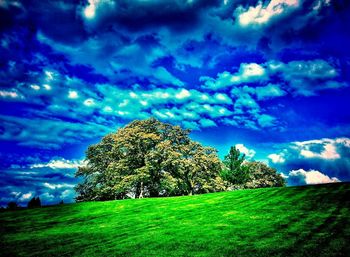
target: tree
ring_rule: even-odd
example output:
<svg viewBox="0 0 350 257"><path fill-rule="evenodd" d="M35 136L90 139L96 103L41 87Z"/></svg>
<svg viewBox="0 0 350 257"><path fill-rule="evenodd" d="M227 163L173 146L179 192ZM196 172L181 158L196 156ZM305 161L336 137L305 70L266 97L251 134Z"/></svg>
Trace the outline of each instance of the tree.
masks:
<svg viewBox="0 0 350 257"><path fill-rule="evenodd" d="M257 162L255 161L253 162L247 162L245 165L249 171L249 179L244 186L246 188L252 188L273 187L282 187L286 185L285 179L278 173L277 173L276 169L270 167L266 164L261 162Z"/></svg>
<svg viewBox="0 0 350 257"><path fill-rule="evenodd" d="M82 182L77 185L78 201L99 200L122 199L133 197L137 198L150 197L195 194L223 190L223 183L219 176L221 165L215 149L203 146L189 138L190 131L151 118L146 120L137 120L132 122L114 133L107 135L97 144L90 146L86 153L86 166L80 167L76 174L77 177L82 177Z"/></svg>
<svg viewBox="0 0 350 257"><path fill-rule="evenodd" d="M37 208L41 207L41 202L39 197L33 197L28 203L27 207L30 208Z"/></svg>
<svg viewBox="0 0 350 257"><path fill-rule="evenodd" d="M16 202L12 201L7 204L7 209L11 210L15 210L19 208L18 204Z"/></svg>
<svg viewBox="0 0 350 257"><path fill-rule="evenodd" d="M239 150L235 147L231 147L229 153L224 157L223 164L223 168L221 173L222 179L230 183L235 188L243 187L245 183L249 180L249 172L246 166L243 165L243 164L245 160L245 154L241 154Z"/></svg>
<svg viewBox="0 0 350 257"><path fill-rule="evenodd" d="M229 189L247 188L276 187L285 186L285 180L281 175L277 173L276 169L272 168L265 164L261 162L251 161L250 162L245 160L245 155L240 153L240 151L234 147L231 147L228 155L225 156L223 163L223 169L221 173L222 178L227 183L226 187Z"/></svg>

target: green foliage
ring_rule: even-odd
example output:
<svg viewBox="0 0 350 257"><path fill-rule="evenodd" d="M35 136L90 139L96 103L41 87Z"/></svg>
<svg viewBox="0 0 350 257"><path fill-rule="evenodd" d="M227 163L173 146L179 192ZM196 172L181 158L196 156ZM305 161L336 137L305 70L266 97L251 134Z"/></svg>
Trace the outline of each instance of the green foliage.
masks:
<svg viewBox="0 0 350 257"><path fill-rule="evenodd" d="M245 165L249 172L249 178L247 182L245 183L244 187L247 188L253 188L274 187L282 187L286 185L285 180L281 175L277 173L276 169L270 167L264 163L260 162L247 162Z"/></svg>
<svg viewBox="0 0 350 257"><path fill-rule="evenodd" d="M242 187L249 179L249 171L243 164L245 160L245 155L240 153L240 151L235 147L231 147L228 155L225 156L223 163L224 165L221 174L222 178L234 187L237 188Z"/></svg>
<svg viewBox="0 0 350 257"><path fill-rule="evenodd" d="M195 194L218 191L224 188L220 175L221 165L214 148L205 147L189 139L189 130L184 130L177 126L170 125L152 118L141 121L136 120L112 134L105 136L100 143L89 147L86 154L87 166L79 168L76 176L84 178L82 182L75 187L79 195L77 200L83 201L92 200L100 200L123 199L130 197L136 198Z"/></svg>
<svg viewBox="0 0 350 257"><path fill-rule="evenodd" d="M0 212L0 243L1 247L0 256L135 256L203 256L267 257L276 256L316 256L320 257L337 256L349 256L350 250L349 238L350 234L350 184L345 183L300 187L268 188L217 193L178 197L99 202L89 202L36 209L30 209L13 212Z"/></svg>
<svg viewBox="0 0 350 257"><path fill-rule="evenodd" d="M227 187L228 189L247 188L274 187L278 187L285 186L286 184L284 179L281 175L277 173L276 169L272 168L261 162L252 161L250 162L245 160L245 155L240 153L238 149L234 147L231 147L228 155L225 156L223 163L223 168L221 174L222 179L228 183Z"/></svg>

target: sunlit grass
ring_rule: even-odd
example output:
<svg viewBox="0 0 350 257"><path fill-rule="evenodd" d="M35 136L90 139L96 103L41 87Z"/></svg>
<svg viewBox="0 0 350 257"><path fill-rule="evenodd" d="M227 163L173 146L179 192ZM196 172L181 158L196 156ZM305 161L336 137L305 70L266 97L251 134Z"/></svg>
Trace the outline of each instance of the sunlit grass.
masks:
<svg viewBox="0 0 350 257"><path fill-rule="evenodd" d="M346 256L350 254L350 184L343 183L316 186L247 190L181 197L81 203L37 209L0 213L1 228L1 256L8 256L131 256Z"/></svg>

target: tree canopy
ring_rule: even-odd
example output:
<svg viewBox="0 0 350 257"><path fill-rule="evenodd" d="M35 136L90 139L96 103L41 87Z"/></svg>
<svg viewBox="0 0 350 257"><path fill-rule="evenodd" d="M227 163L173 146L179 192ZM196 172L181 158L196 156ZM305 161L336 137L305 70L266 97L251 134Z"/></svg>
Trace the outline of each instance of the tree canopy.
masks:
<svg viewBox="0 0 350 257"><path fill-rule="evenodd" d="M217 155L217 151L210 147L205 147L189 138L190 131L151 118L143 121L136 120L117 131L104 137L99 143L89 147L86 153L87 165L79 168L75 176L82 177L82 182L77 185L76 190L79 194L77 200L83 201L96 200L123 199L129 197L139 198L144 197L170 196L179 195L189 195L224 190L224 183L220 176L221 168L221 163Z"/></svg>
<svg viewBox="0 0 350 257"><path fill-rule="evenodd" d="M249 179L247 181L244 185L245 188L252 188L273 187L282 187L286 185L285 179L278 173L277 173L276 169L270 167L266 164L262 162L252 161L254 162L248 162L244 165L248 170L249 175Z"/></svg>

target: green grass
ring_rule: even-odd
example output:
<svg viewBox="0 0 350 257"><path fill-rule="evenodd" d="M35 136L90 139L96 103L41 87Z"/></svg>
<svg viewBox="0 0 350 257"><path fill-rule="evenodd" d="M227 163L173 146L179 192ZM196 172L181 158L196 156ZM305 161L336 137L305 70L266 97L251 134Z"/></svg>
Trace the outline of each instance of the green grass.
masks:
<svg viewBox="0 0 350 257"><path fill-rule="evenodd" d="M81 203L36 209L0 213L0 241L0 255L5 256L152 256L301 256L350 256L350 183L341 183L315 186L246 190L181 197Z"/></svg>

